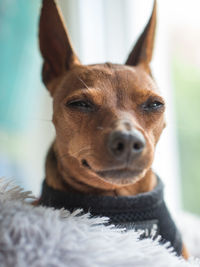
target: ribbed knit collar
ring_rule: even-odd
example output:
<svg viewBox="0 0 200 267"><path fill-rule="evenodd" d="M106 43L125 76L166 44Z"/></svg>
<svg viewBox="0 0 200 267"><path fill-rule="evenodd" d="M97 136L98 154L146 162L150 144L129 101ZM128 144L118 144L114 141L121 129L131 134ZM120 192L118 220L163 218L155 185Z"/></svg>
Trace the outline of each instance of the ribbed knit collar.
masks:
<svg viewBox="0 0 200 267"><path fill-rule="evenodd" d="M139 211L157 206L161 202L163 201L163 183L159 177L157 180L157 186L153 190L149 192L141 193L135 196L104 196L90 195L74 192L66 192L54 189L47 184L45 179L43 183L42 193L40 201L43 205L48 206L52 206L56 208L61 208L63 207L68 209L71 211L78 208L82 208L85 211L95 212L100 214L104 213L113 213L111 214L117 213L121 210L124 212Z"/></svg>

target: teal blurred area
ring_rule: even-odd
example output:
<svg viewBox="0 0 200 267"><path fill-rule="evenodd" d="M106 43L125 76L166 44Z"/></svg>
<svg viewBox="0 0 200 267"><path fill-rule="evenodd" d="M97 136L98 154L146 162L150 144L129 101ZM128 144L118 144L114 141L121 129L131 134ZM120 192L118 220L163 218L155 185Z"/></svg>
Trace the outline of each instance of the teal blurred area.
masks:
<svg viewBox="0 0 200 267"><path fill-rule="evenodd" d="M31 116L35 111L33 108L33 103L35 102L39 87L38 85L40 76L39 63L40 59L37 47L37 24L39 9L39 1L15 0L1 0L0 5L0 79L1 83L0 106L0 129L9 133L17 132L19 133L27 129L29 121L27 118Z"/></svg>
<svg viewBox="0 0 200 267"><path fill-rule="evenodd" d="M40 6L40 1L26 0L0 0L0 177L4 177L7 179L13 179L18 184L28 189L34 189L33 183L29 182L34 180L34 170L30 170L33 165L34 145L36 136L40 130L36 130L35 119L40 117L42 102L42 97L41 93L43 89L41 81L41 59L38 47L38 22Z"/></svg>

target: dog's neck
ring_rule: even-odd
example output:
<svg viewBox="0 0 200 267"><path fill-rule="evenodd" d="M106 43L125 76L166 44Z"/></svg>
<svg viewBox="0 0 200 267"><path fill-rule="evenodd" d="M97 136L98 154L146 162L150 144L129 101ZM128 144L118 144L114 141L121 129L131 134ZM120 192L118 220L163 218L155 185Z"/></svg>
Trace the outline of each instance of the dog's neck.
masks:
<svg viewBox="0 0 200 267"><path fill-rule="evenodd" d="M46 180L49 186L59 190L66 191L76 191L98 195L117 196L125 196L136 195L140 193L151 191L156 185L156 177L152 170L150 169L146 172L145 176L141 178L136 182L132 184L121 186L116 187L109 184L109 186L101 179L97 179L94 186L94 177L90 177L89 173L87 176L87 181L93 180L93 186L86 183L82 180L77 177L77 172L73 173L72 172L69 167L65 166L64 168L56 155L54 146L53 144L48 153L46 161Z"/></svg>

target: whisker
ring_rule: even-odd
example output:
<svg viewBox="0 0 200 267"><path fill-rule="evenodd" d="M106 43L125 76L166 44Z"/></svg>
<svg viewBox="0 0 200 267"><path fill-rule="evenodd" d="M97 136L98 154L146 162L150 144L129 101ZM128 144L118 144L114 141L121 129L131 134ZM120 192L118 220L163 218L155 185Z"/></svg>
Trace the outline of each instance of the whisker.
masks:
<svg viewBox="0 0 200 267"><path fill-rule="evenodd" d="M77 77L79 81L81 81L84 86L88 89L89 89L88 85L77 75L75 76Z"/></svg>
<svg viewBox="0 0 200 267"><path fill-rule="evenodd" d="M85 147L81 149L78 151L77 151L71 155L73 157L77 155L77 154L82 152L85 151L92 151L88 145L87 147ZM56 153L57 158L61 159L69 155L67 152L66 154L64 154L60 156L57 154Z"/></svg>
<svg viewBox="0 0 200 267"><path fill-rule="evenodd" d="M90 149L91 151L90 146L86 146L88 147L85 147L81 149L78 151L77 151L73 154L71 155L74 156L84 151L88 151L86 150L90 151Z"/></svg>

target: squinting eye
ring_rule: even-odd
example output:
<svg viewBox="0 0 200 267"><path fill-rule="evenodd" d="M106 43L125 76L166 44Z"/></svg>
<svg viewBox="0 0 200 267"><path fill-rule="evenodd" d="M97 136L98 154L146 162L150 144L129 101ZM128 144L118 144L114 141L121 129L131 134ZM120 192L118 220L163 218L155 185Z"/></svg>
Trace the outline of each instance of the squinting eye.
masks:
<svg viewBox="0 0 200 267"><path fill-rule="evenodd" d="M142 109L145 111L150 112L150 111L154 111L158 110L164 106L164 104L159 101L148 101L142 105Z"/></svg>
<svg viewBox="0 0 200 267"><path fill-rule="evenodd" d="M87 112L93 111L95 108L94 103L93 105L90 101L86 100L73 100L68 102L67 101L66 106L72 108L77 109L84 112L84 111Z"/></svg>

